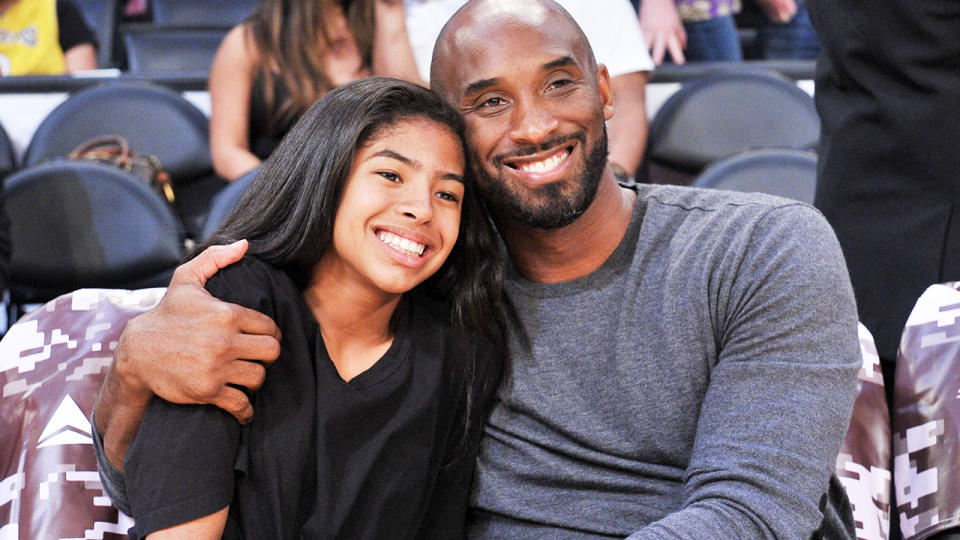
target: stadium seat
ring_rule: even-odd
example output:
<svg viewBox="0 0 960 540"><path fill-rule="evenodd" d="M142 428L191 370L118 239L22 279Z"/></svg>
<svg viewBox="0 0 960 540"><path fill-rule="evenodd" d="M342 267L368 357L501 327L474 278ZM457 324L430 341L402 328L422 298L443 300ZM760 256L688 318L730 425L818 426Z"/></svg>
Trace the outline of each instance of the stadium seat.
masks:
<svg viewBox="0 0 960 540"><path fill-rule="evenodd" d="M784 148L765 148L754 150L749 150L712 163L701 173L697 176L692 185L698 187L747 192L759 192L786 197L813 205L816 182L816 170L817 156L813 151Z"/></svg>
<svg viewBox="0 0 960 540"><path fill-rule="evenodd" d="M815 149L819 138L819 119L811 96L796 86L794 82L778 75L744 69L732 70L711 74L687 83L665 101L651 121L645 155L637 180L655 183L687 184L710 163L749 149L772 147Z"/></svg>
<svg viewBox="0 0 960 540"><path fill-rule="evenodd" d="M100 135L115 134L125 137L134 151L157 156L171 178L176 194L176 207L189 235L198 231L212 196L223 187L223 182L214 175L209 147L208 121L205 115L179 93L155 84L127 81L114 81L82 90L72 95L49 113L36 129L25 152L22 166L29 166L67 155L78 145Z"/></svg>
<svg viewBox="0 0 960 540"><path fill-rule="evenodd" d="M851 502L857 538L861 540L884 540L889 538L891 495L891 428L884 383L878 356L873 338L865 326L858 324L858 335L863 363L858 373L857 392L850 424L835 463L835 471Z"/></svg>
<svg viewBox="0 0 960 540"><path fill-rule="evenodd" d="M201 239L208 239L210 235L216 231L235 206L258 173L259 168L256 168L243 175L232 182L214 197L210 206L210 211L204 223L200 236Z"/></svg>
<svg viewBox="0 0 960 540"><path fill-rule="evenodd" d="M893 401L893 434L895 509L900 515L900 531L905 539L924 538L940 540L960 537L960 400L958 396L960 381L960 282L947 282L930 286L919 298L908 319L902 334L895 370Z"/></svg>
<svg viewBox="0 0 960 540"><path fill-rule="evenodd" d="M123 29L123 41L126 53L129 73L185 72L209 72L215 53L228 30L224 28L174 28L139 25Z"/></svg>
<svg viewBox="0 0 960 540"><path fill-rule="evenodd" d="M242 22L253 10L257 4L257 0L152 0L153 24L160 26L197 26L230 28Z"/></svg>
<svg viewBox="0 0 960 540"><path fill-rule="evenodd" d="M18 168L18 162L15 150L13 146L12 142L1 124L0 124L0 181L10 174Z"/></svg>
<svg viewBox="0 0 960 540"><path fill-rule="evenodd" d="M82 287L139 288L166 285L183 252L182 233L178 222L167 202L133 175L115 167L92 162L62 160L20 169L7 179L5 187L6 206L11 222L11 241L13 252L10 268L10 291L11 307L44 302L59 295ZM12 312L11 321L18 315Z"/></svg>
<svg viewBox="0 0 960 540"><path fill-rule="evenodd" d="M10 328L0 343L0 426L0 473L5 497L0 499L0 530L4 539L126 539L133 520L113 507L100 482L93 446L89 418L121 332L129 319L153 307L163 295L164 288L132 290L80 289L55 299L24 317Z"/></svg>

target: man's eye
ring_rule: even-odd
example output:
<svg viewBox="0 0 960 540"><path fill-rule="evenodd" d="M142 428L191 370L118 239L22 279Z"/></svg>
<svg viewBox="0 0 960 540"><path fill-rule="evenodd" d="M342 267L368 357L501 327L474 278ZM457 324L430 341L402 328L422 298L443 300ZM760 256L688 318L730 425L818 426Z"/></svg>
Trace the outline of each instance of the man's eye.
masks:
<svg viewBox="0 0 960 540"><path fill-rule="evenodd" d="M563 87L572 84L572 81L567 79L561 79L559 80L554 81L550 84L549 88L554 89Z"/></svg>
<svg viewBox="0 0 960 540"><path fill-rule="evenodd" d="M506 102L503 98L495 97L494 98L490 98L481 103L479 107L488 108L497 107L506 104Z"/></svg>
<svg viewBox="0 0 960 540"><path fill-rule="evenodd" d="M376 173L383 177L388 181L396 183L400 182L400 178L398 174L394 172L390 171L379 171Z"/></svg>

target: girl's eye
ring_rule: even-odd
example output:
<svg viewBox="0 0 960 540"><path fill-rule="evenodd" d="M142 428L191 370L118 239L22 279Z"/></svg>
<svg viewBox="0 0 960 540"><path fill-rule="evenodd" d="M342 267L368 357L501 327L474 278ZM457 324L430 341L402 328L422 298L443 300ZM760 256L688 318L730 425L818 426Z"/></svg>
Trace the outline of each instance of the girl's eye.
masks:
<svg viewBox="0 0 960 540"><path fill-rule="evenodd" d="M400 178L398 174L394 172L390 171L378 171L377 174L378 174L387 180L391 182L398 183L400 182Z"/></svg>
<svg viewBox="0 0 960 540"><path fill-rule="evenodd" d="M451 192L441 192L437 194L439 198L453 202L459 202L459 197Z"/></svg>

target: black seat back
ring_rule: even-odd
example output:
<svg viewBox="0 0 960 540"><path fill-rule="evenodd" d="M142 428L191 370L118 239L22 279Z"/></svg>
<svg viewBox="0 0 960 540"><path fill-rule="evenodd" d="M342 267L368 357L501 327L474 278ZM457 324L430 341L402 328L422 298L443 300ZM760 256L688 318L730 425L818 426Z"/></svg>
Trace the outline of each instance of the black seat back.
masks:
<svg viewBox="0 0 960 540"><path fill-rule="evenodd" d="M813 205L816 183L817 156L813 151L783 148L765 148L743 152L709 165L693 182L693 186L747 192L757 192L786 197Z"/></svg>
<svg viewBox="0 0 960 540"><path fill-rule="evenodd" d="M208 72L216 52L228 30L224 28L196 28L190 27L174 28L147 26L137 26L124 29L123 40L126 52L129 72L136 73L181 72Z"/></svg>
<svg viewBox="0 0 960 540"><path fill-rule="evenodd" d="M212 169L209 147L208 120L204 114L179 93L155 84L125 81L116 81L82 90L72 95L48 114L35 131L24 155L24 166L30 166L59 157L65 156L78 145L100 135L114 134L126 137L132 150L157 156L176 186L210 174Z"/></svg>
<svg viewBox="0 0 960 540"><path fill-rule="evenodd" d="M819 119L811 96L799 88L793 81L772 73L741 70L731 70L709 75L685 84L665 101L650 123L647 147L639 179L655 183L687 183L710 163L749 149L772 147L815 149L819 138Z"/></svg>
<svg viewBox="0 0 960 540"><path fill-rule="evenodd" d="M166 285L182 254L183 245L178 221L165 201L131 174L115 167L89 162L61 160L22 169L8 178L5 187L6 206L11 222L11 303L18 304L43 302L74 289L86 287L117 288L139 288Z"/></svg>

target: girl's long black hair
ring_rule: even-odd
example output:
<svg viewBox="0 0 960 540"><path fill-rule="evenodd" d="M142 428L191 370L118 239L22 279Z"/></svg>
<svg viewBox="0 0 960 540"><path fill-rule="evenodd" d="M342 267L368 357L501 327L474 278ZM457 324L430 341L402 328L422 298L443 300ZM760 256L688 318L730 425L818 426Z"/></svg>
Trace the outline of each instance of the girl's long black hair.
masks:
<svg viewBox="0 0 960 540"><path fill-rule="evenodd" d="M193 249L190 258L209 245L225 244L244 238L250 242L247 252L286 271L302 290L307 286L313 269L332 244L334 220L358 150L384 130L407 119L425 119L450 128L465 149L464 121L458 112L432 91L412 83L383 77L368 77L336 87L310 107L262 165L256 177L217 232ZM461 344L465 362L459 363L468 391L466 398L467 433L478 432L472 424L481 420L486 403L475 403L476 396L492 396L506 358L502 317L496 314L505 270L497 245L494 229L479 199L467 166L467 187L462 205L459 238L442 268L411 293L437 300L450 311L446 314ZM495 354L482 357L494 358L497 365L477 365L482 351L492 344Z"/></svg>

